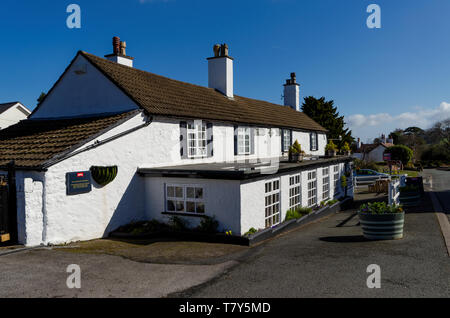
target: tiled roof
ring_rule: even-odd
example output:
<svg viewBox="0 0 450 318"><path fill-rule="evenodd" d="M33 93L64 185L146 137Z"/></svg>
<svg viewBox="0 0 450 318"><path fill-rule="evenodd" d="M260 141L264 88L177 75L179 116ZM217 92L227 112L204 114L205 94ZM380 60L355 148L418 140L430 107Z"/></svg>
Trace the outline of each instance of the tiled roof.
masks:
<svg viewBox="0 0 450 318"><path fill-rule="evenodd" d="M231 99L213 89L171 79L123 65L80 51L80 53L109 78L132 99L151 114L158 115L193 118L216 120L228 122L262 125L291 128L304 130L327 131L325 129L302 112L295 111L289 107L275 104L264 101L237 96Z"/></svg>
<svg viewBox="0 0 450 318"><path fill-rule="evenodd" d="M17 124L0 131L0 167L5 166L14 159L16 167L39 167L44 163L52 159L56 156L70 151L93 139L100 134L130 117L135 111L125 113L99 117L62 119L52 120L23 120Z"/></svg>

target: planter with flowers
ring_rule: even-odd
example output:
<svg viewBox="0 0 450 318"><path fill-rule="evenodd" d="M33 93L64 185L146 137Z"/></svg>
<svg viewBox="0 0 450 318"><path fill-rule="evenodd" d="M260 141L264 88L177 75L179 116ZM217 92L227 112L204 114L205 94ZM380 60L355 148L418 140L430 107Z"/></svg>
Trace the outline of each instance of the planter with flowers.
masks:
<svg viewBox="0 0 450 318"><path fill-rule="evenodd" d="M302 162L303 160L304 151L302 151L301 146L297 140L296 140L293 145L289 147L289 162Z"/></svg>
<svg viewBox="0 0 450 318"><path fill-rule="evenodd" d="M341 152L345 155L350 156L351 154L351 152L349 144L346 142L345 142L341 149Z"/></svg>
<svg viewBox="0 0 450 318"><path fill-rule="evenodd" d="M325 152L326 150L328 156L333 157L337 155L337 147L331 139L326 146L325 148Z"/></svg>
<svg viewBox="0 0 450 318"><path fill-rule="evenodd" d="M403 237L404 217L404 211L400 205L388 205L384 202L375 202L373 203L363 204L358 211L361 226L363 230L364 237L371 240L386 240L399 239Z"/></svg>

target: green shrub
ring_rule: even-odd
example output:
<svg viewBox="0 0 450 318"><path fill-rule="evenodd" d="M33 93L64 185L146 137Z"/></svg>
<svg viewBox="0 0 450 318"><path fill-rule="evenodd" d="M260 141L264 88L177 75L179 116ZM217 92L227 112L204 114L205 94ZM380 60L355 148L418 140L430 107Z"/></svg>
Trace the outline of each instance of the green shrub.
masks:
<svg viewBox="0 0 450 318"><path fill-rule="evenodd" d="M348 143L349 142L345 142L341 149L343 152L348 152L350 151L350 147Z"/></svg>
<svg viewBox="0 0 450 318"><path fill-rule="evenodd" d="M258 230L256 230L256 229L252 227L253 228L251 228L243 235L245 236L249 236L258 232Z"/></svg>
<svg viewBox="0 0 450 318"><path fill-rule="evenodd" d="M330 200L325 203L330 206L338 202L340 200L334 199L332 200Z"/></svg>
<svg viewBox="0 0 450 318"><path fill-rule="evenodd" d="M213 217L205 216L207 217L202 218L202 219L200 223L196 228L197 231L207 233L217 233L218 231L219 222Z"/></svg>
<svg viewBox="0 0 450 318"><path fill-rule="evenodd" d="M394 160L398 160L402 161L403 165L407 165L410 162L413 157L413 150L408 147L404 145L396 145L391 147L390 147L385 150L385 153L390 153L391 155L391 159Z"/></svg>
<svg viewBox="0 0 450 318"><path fill-rule="evenodd" d="M340 179L342 180L340 180L341 182L341 187L343 188L347 187L348 183L347 185L347 177L344 175L342 175Z"/></svg>
<svg viewBox="0 0 450 318"><path fill-rule="evenodd" d="M188 222L180 217L178 216L171 216L170 219L169 224L171 229L175 231L184 231L188 230Z"/></svg>
<svg viewBox="0 0 450 318"><path fill-rule="evenodd" d="M375 203L370 203L361 205L357 213L377 214L398 213L404 212L403 211L403 209L401 205L387 205L386 202L373 202Z"/></svg>
<svg viewBox="0 0 450 318"><path fill-rule="evenodd" d="M329 141L325 148L326 151L336 151L337 149L337 147L332 140L329 140Z"/></svg>
<svg viewBox="0 0 450 318"><path fill-rule="evenodd" d="M311 208L303 207L297 207L299 208L287 210L285 220L286 221L293 219L298 219L305 215L306 215L312 212L312 210Z"/></svg>
<svg viewBox="0 0 450 318"><path fill-rule="evenodd" d="M304 153L301 148L301 146L298 141L299 140L295 140L295 141L292 146L289 147L289 153L292 154L298 154L296 153L300 154Z"/></svg>
<svg viewBox="0 0 450 318"><path fill-rule="evenodd" d="M116 231L124 233L136 234L149 233L156 232L168 229L168 225L164 223L160 222L156 220L150 220L148 221L144 221L132 222L128 224L122 226L117 229L116 230Z"/></svg>

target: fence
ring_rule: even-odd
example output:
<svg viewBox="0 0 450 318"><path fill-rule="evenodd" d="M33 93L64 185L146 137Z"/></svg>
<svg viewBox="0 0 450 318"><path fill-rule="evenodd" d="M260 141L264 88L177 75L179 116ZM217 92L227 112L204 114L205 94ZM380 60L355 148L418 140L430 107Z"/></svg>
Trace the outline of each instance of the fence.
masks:
<svg viewBox="0 0 450 318"><path fill-rule="evenodd" d="M368 186L374 184L379 180L390 180L390 177L388 177L381 175L373 175L369 176L355 176L353 179L353 185L355 189Z"/></svg>
<svg viewBox="0 0 450 318"><path fill-rule="evenodd" d="M391 205L398 205L400 202L399 198L400 194L400 180L396 179L398 180L392 181L389 183L388 196L388 204Z"/></svg>

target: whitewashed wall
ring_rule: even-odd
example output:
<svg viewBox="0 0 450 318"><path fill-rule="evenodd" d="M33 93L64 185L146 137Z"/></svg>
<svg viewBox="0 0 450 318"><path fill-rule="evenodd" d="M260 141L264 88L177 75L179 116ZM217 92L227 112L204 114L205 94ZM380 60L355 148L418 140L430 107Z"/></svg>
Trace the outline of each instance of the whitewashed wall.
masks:
<svg viewBox="0 0 450 318"><path fill-rule="evenodd" d="M37 111L30 117L34 119L77 116L120 112L139 108L136 104L99 71L82 56L80 54L76 59L65 75L56 86L48 95ZM86 70L85 74L76 75L75 70Z"/></svg>
<svg viewBox="0 0 450 318"><path fill-rule="evenodd" d="M298 131L293 131L292 138L292 143L293 141L294 143L296 139L300 143L302 150L307 154L309 154L319 156L324 156L325 154L325 147L327 143L327 139L326 134L322 133L318 133L318 150L316 151L311 151L310 148L310 135L308 132Z"/></svg>
<svg viewBox="0 0 450 318"><path fill-rule="evenodd" d="M378 146L370 152L368 153L367 158L368 161L379 162L383 161L383 156L384 152L386 149L384 146L380 145Z"/></svg>
<svg viewBox="0 0 450 318"><path fill-rule="evenodd" d="M164 222L168 222L171 216L160 213L165 211L165 188L166 184L181 185L196 185L204 188L205 215L215 218L220 224L219 230L224 231L230 230L235 234L239 234L241 230L241 226L239 221L240 209L240 182L231 180L219 180L188 178L173 178L145 177L145 193L146 219L155 219ZM196 227L200 222L202 218L196 217L186 216L181 218L187 221L190 227Z"/></svg>

